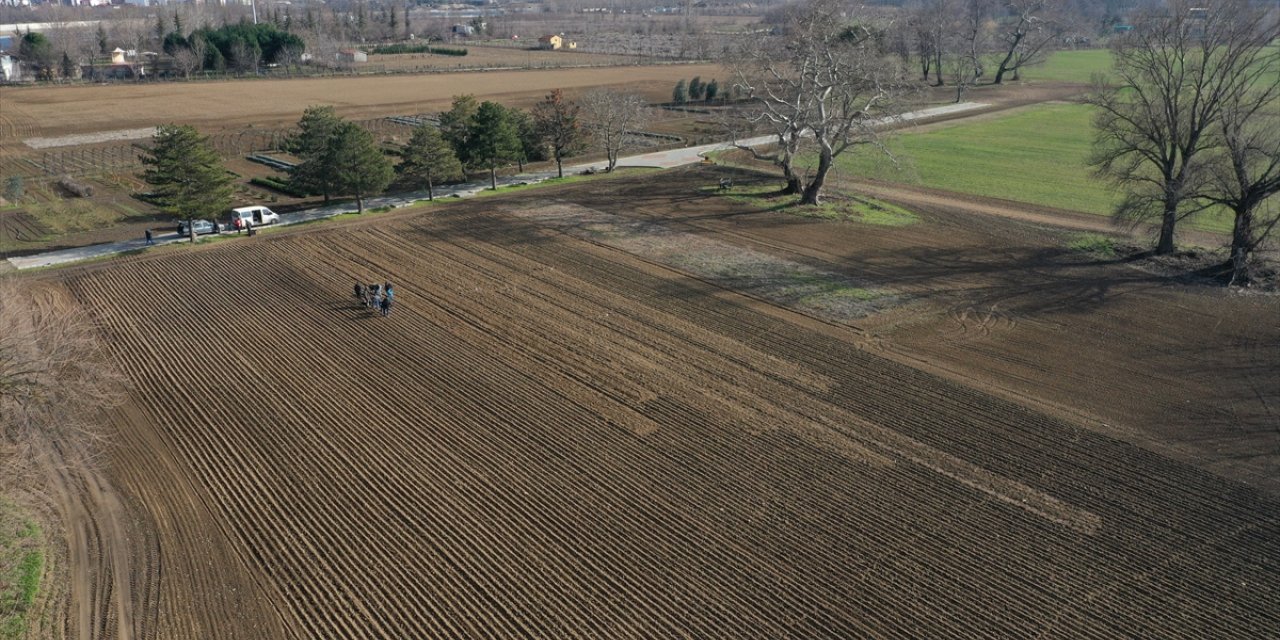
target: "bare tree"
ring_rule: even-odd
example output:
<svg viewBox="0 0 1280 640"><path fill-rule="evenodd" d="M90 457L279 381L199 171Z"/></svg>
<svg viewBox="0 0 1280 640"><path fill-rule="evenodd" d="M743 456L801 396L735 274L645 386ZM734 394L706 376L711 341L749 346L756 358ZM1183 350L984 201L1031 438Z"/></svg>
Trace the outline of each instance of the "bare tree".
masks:
<svg viewBox="0 0 1280 640"><path fill-rule="evenodd" d="M998 38L1004 53L993 81L994 84L1001 84L1006 74L1012 72L1014 80L1018 80L1020 69L1043 61L1050 47L1064 32L1065 26L1060 5L1062 0L1008 0L1004 5L1008 15L998 28Z"/></svg>
<svg viewBox="0 0 1280 640"><path fill-rule="evenodd" d="M1249 279L1250 256L1264 242L1280 220L1280 207L1268 200L1280 192L1280 49L1270 47L1256 50L1257 58L1245 66L1233 92L1225 98L1218 130L1222 141L1221 157L1215 157L1206 196L1209 201L1222 205L1232 211L1234 219L1230 256L1233 282L1244 282Z"/></svg>
<svg viewBox="0 0 1280 640"><path fill-rule="evenodd" d="M21 474L41 453L54 446L68 455L90 453L103 435L96 421L102 410L118 404L124 379L109 363L99 341L96 328L86 313L56 290L25 287L13 279L0 281L0 417L0 468Z"/></svg>
<svg viewBox="0 0 1280 640"><path fill-rule="evenodd" d="M1099 173L1127 191L1115 214L1118 220L1137 221L1155 218L1161 221L1156 254L1169 254L1175 250L1174 234L1177 222L1206 208L1204 197L1209 175L1205 151L1219 144L1212 132L1221 121L1226 103L1236 93L1263 49L1278 35L1275 21L1268 20L1247 0L1206 0L1193 8L1186 0L1174 0L1165 8L1151 10L1134 20L1134 30L1112 42L1114 82L1100 77L1088 101L1096 107L1095 124L1097 135L1092 162Z"/></svg>
<svg viewBox="0 0 1280 640"><path fill-rule="evenodd" d="M599 88L586 92L580 99L581 113L583 125L591 140L600 148L605 151L608 161L607 171L611 171L615 168L619 154L626 144L626 132L642 127L648 118L648 103L641 95L616 91L611 89Z"/></svg>
<svg viewBox="0 0 1280 640"><path fill-rule="evenodd" d="M847 17L840 0L817 0L791 12L783 35L758 48L743 50L743 59L726 61L734 70L736 84L742 87L757 110L755 117L770 124L781 141L796 141L803 136L809 136L817 150L817 166L804 186L800 204L819 205L823 187L837 157L858 146L871 145L885 152L877 129L901 114L902 98L911 90L896 59L879 48L875 32L859 16Z"/></svg>
<svg viewBox="0 0 1280 640"><path fill-rule="evenodd" d="M192 37L188 42L187 46L177 48L172 57L176 68L183 73L184 77L189 79L192 73L200 71L203 67L208 42L202 37Z"/></svg>

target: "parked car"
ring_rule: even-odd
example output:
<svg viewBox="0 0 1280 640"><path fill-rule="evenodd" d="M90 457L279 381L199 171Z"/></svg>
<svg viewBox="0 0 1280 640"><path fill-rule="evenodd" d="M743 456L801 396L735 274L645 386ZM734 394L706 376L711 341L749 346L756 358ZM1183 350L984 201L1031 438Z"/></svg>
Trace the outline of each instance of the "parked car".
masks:
<svg viewBox="0 0 1280 640"><path fill-rule="evenodd" d="M215 232L214 224L207 220L194 220L189 223L194 227L195 235L211 234ZM179 221L177 228L177 232L179 236L184 236L188 235L188 221Z"/></svg>
<svg viewBox="0 0 1280 640"><path fill-rule="evenodd" d="M279 222L279 215L268 208L264 206L248 206L232 209L230 216L230 228L237 228L236 221L239 220L240 224L239 228L243 228L245 224L251 224L254 226L260 226Z"/></svg>

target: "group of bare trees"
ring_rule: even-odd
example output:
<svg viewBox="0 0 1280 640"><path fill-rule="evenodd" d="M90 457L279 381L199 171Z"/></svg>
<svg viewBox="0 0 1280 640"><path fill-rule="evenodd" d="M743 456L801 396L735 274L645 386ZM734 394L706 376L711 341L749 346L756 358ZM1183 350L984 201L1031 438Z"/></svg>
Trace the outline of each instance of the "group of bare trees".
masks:
<svg viewBox="0 0 1280 640"><path fill-rule="evenodd" d="M888 35L894 49L907 62L914 61L922 79L937 86L950 85L956 87L957 102L968 87L990 73L989 66L995 66L991 83L1000 84L1009 76L1016 80L1021 70L1043 60L1045 55L1067 34L1079 29L1079 20L1067 7L1066 0L921 0L913 8L898 16Z"/></svg>
<svg viewBox="0 0 1280 640"><path fill-rule="evenodd" d="M734 90L746 98L749 106L741 112L750 131L767 131L778 140L774 149L764 152L746 146L740 147L777 164L787 178L787 193L801 193L800 204L818 205L823 187L837 157L854 148L867 145L885 151L879 132L902 113L915 83L909 80L904 68L885 45L881 26L849 13L841 0L817 0L792 11L781 36L770 38L743 38L724 60L733 72ZM803 147L815 148L817 167L802 178L794 164Z"/></svg>
<svg viewBox="0 0 1280 640"><path fill-rule="evenodd" d="M1280 35L1280 15L1248 0L1199 0L1194 6L1184 0L1175 0L1164 7L1139 14L1130 33L1113 41L1113 73L1099 79L1089 100L1096 110L1097 139L1093 162L1099 173L1120 186L1126 195L1116 214L1123 221L1158 221L1157 255L1175 251L1175 228L1180 221L1214 206L1230 209L1234 222L1231 255L1233 281L1248 278L1249 257L1276 226L1280 208L1266 202L1280 191L1280 48L1272 44Z"/></svg>

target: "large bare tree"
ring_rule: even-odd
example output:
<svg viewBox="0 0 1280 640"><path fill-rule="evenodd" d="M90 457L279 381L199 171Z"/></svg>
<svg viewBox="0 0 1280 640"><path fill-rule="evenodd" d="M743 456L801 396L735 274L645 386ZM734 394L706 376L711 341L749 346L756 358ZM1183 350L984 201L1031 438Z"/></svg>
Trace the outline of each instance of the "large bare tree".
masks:
<svg viewBox="0 0 1280 640"><path fill-rule="evenodd" d="M819 205L823 188L837 157L859 146L873 146L885 152L878 130L902 113L903 97L911 90L899 61L880 48L877 30L838 0L817 0L790 11L781 36L739 47L725 63L732 69L736 86L747 96L755 110L751 117L768 124L772 132L784 143L808 137L816 152L817 165L805 182L799 204Z"/></svg>
<svg viewBox="0 0 1280 640"><path fill-rule="evenodd" d="M101 411L118 403L123 379L109 363L99 341L96 328L87 314L58 291L20 286L19 280L0 280L0 417L0 467L7 472L21 473L52 447L57 447L65 456L91 455L103 434L98 422Z"/></svg>
<svg viewBox="0 0 1280 640"><path fill-rule="evenodd" d="M997 38L1004 52L993 80L993 84L1002 84L1005 75L1010 72L1017 81L1021 69L1043 61L1049 50L1065 31L1066 23L1061 5L1064 0L1006 0L1003 6L1005 14L997 29Z"/></svg>
<svg viewBox="0 0 1280 640"><path fill-rule="evenodd" d="M605 151L608 161L607 170L612 171L616 166L619 154L626 144L626 131L640 129L647 120L649 111L647 102L641 95L600 88L588 91L581 96L579 101L583 126L591 140L600 148Z"/></svg>
<svg viewBox="0 0 1280 640"><path fill-rule="evenodd" d="M1206 199L1230 210L1233 215L1233 229L1230 253L1232 282L1246 282L1250 276L1250 256L1264 242L1280 220L1280 166L1280 48L1270 47L1259 51L1258 59L1243 70L1236 89L1225 100L1217 132L1221 139L1221 153L1214 157Z"/></svg>
<svg viewBox="0 0 1280 640"><path fill-rule="evenodd" d="M1173 0L1168 4L1136 16L1133 30L1112 42L1113 68L1111 76L1099 78L1088 102L1095 106L1096 141L1092 162L1099 173L1123 189L1125 197L1114 213L1119 221L1159 220L1157 255L1174 252L1176 223L1206 208L1205 192L1211 173L1207 151L1222 143L1214 135L1228 101L1252 75L1247 71L1259 63L1265 47L1277 36L1276 24L1249 0L1197 0L1195 7L1185 0Z"/></svg>

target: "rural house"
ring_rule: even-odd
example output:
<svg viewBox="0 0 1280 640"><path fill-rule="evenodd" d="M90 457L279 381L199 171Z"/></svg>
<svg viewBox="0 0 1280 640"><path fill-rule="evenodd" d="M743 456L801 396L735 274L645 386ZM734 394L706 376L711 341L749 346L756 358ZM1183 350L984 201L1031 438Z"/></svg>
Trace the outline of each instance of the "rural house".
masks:
<svg viewBox="0 0 1280 640"><path fill-rule="evenodd" d="M545 35L539 39L539 49L556 50L564 48L571 49L576 49L578 43L570 41L564 41L562 35Z"/></svg>

